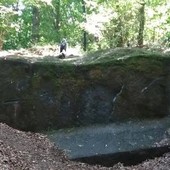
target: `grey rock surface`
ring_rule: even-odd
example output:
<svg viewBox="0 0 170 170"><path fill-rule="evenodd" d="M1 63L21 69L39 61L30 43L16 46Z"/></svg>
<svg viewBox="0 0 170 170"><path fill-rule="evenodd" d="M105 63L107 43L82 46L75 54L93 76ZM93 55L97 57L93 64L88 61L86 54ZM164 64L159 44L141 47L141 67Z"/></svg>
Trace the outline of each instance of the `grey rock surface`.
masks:
<svg viewBox="0 0 170 170"><path fill-rule="evenodd" d="M145 149L152 148L156 147L156 143L158 143L165 138L169 138L170 136L169 132L170 126L170 116L162 119L157 120L137 121L131 121L123 123L117 124L113 124L93 126L89 127L61 130L48 134L49 138L60 148L65 150L70 159L80 158L85 157L106 154L111 154L123 152L127 152Z"/></svg>

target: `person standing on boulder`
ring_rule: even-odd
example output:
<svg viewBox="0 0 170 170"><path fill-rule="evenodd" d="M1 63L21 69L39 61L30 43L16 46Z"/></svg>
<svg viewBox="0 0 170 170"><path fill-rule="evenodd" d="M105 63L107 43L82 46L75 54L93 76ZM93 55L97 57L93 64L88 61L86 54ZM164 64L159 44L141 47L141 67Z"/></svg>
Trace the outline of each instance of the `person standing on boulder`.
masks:
<svg viewBox="0 0 170 170"><path fill-rule="evenodd" d="M64 59L66 55L67 46L67 42L65 38L63 38L60 44L60 54L61 54Z"/></svg>

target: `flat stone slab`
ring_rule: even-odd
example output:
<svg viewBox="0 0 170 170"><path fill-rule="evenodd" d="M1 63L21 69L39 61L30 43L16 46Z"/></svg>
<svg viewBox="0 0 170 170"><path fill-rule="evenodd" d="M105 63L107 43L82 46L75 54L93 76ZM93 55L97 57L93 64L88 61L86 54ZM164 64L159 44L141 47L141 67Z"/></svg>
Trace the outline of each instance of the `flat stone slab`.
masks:
<svg viewBox="0 0 170 170"><path fill-rule="evenodd" d="M59 130L52 133L48 134L49 138L60 148L65 150L66 153L70 159L74 159L93 156L105 154L111 154L125 152L135 151L143 149L153 148L155 145L155 143L158 143L165 138L170 138L170 116L157 120L133 121L131 121L124 123L117 124L99 125L87 127L70 129L63 130Z"/></svg>

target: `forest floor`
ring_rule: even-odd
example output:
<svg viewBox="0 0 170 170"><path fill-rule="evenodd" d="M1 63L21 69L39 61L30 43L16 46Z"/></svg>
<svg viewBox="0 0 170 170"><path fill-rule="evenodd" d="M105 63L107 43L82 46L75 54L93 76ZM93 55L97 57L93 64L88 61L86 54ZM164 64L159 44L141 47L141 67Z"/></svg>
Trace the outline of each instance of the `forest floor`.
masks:
<svg viewBox="0 0 170 170"><path fill-rule="evenodd" d="M56 45L47 45L45 46L36 46L31 48L23 49L23 48L16 50L8 50L0 51L0 57L7 57L11 56L22 57L28 58L31 57L32 59L32 57L36 58L53 57L59 57L60 54L59 49L60 49L58 45L54 46ZM77 47L73 48L69 47L67 50L67 56L73 56L71 55L78 56L82 56L83 53L82 52L80 48L81 47Z"/></svg>
<svg viewBox="0 0 170 170"><path fill-rule="evenodd" d="M82 59L82 57L93 59L99 59L97 58L101 56L104 57L113 56L114 54L114 57L119 57L123 55L127 55L138 52L139 53L144 54L148 52L152 52L166 54L170 54L170 48L148 48L126 47L114 48L110 49L100 50L93 52L89 52L87 53L83 51L82 50L80 46L75 46L77 47L69 47L66 52L66 58L64 59L70 60L78 59ZM35 46L30 48L24 49L23 48L16 50L4 50L0 51L0 57L8 57L15 56L16 58L20 58L33 59L31 58L38 59L49 59L53 60L58 59L60 55L59 50L59 46L57 45L47 45L45 46Z"/></svg>
<svg viewBox="0 0 170 170"><path fill-rule="evenodd" d="M126 167L119 163L110 168L98 166L99 165L93 166L84 163L74 162L69 160L63 151L58 148L44 135L37 133L25 132L17 130L6 125L7 124L0 123L0 169L3 170L24 170L28 169L35 170L61 170L59 169L66 170L170 170L170 153L165 153L162 157L156 158L152 160L148 160L138 165ZM160 144L166 144L164 143L170 144L170 140L166 139Z"/></svg>

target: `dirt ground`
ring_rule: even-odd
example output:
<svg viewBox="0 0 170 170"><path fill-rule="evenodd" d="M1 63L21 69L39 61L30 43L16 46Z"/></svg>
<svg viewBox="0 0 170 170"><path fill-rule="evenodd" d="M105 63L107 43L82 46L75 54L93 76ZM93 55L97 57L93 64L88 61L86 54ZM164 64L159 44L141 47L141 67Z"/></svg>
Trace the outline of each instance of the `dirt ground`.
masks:
<svg viewBox="0 0 170 170"><path fill-rule="evenodd" d="M0 169L3 170L108 170L106 169L113 170L170 170L170 153L165 154L161 157L146 161L138 165L129 167L124 167L121 163L117 164L113 167L109 168L98 166L91 166L83 163L73 162L68 160L63 151L59 149L44 135L36 133L24 132L14 129L6 125L7 124L0 123ZM168 139L161 142L169 144Z"/></svg>

